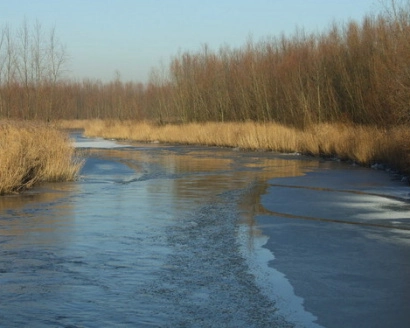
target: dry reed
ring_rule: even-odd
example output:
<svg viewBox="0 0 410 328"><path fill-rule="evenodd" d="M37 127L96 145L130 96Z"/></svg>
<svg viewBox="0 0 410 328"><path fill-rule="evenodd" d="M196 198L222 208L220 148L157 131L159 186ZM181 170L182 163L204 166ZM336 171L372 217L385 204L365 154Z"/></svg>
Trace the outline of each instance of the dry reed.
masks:
<svg viewBox="0 0 410 328"><path fill-rule="evenodd" d="M214 146L237 147L244 149L286 152L298 152L318 156L333 156L346 160L351 160L363 165L369 165L375 163L384 163L405 173L410 173L410 129L406 127L393 127L389 129L383 129L376 127L348 124L335 124L326 123L313 125L302 130L274 123L238 122L222 123L209 122L200 124L198 123L157 125L146 122L90 120L92 121L83 121L83 127L87 136L98 136L106 138L127 139L148 142L157 141L167 143L196 144Z"/></svg>
<svg viewBox="0 0 410 328"><path fill-rule="evenodd" d="M74 158L74 149L69 140L67 135L48 125L39 123L2 121L0 124L0 195L17 192L32 187L35 183L42 182L67 181L75 179L78 172L82 165L81 161Z"/></svg>

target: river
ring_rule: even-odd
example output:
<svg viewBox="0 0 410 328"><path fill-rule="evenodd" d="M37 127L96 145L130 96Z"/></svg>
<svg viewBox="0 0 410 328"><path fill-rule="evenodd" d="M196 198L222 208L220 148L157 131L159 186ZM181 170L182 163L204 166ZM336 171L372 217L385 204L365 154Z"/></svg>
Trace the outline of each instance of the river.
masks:
<svg viewBox="0 0 410 328"><path fill-rule="evenodd" d="M20 195L0 197L0 327L309 327L410 327L410 188L386 173L332 160L325 160L293 154L278 154L267 152L247 152L240 149L117 142L95 138L87 139L77 132L72 138L86 161L77 182L45 184Z"/></svg>

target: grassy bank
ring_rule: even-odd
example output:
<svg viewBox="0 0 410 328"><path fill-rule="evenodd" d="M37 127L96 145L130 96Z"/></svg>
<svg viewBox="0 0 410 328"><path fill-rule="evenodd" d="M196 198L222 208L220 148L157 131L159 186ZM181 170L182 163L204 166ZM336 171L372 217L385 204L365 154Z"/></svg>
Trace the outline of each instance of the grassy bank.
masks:
<svg viewBox="0 0 410 328"><path fill-rule="evenodd" d="M30 70L35 66L23 62L26 58L18 46L22 36L20 30L2 29L9 41L0 50L0 56L10 64L0 75L1 117L12 119L31 119L47 121L70 120L64 127L76 128L85 127L87 134L112 138L236 147L331 156L353 160L361 164L384 163L410 175L410 106L410 0L398 1L386 1L386 6L381 6L379 13L367 15L360 21L336 22L323 31L312 33L299 29L292 35L272 35L258 41L250 39L240 47L223 46L218 49L212 49L206 45L196 51L180 51L165 65L153 70L148 83L123 82L118 78L108 82L86 79L80 82L44 75L29 81L23 77L35 76ZM49 72L47 57L35 60L45 64L40 71ZM27 42L34 47L39 40L30 38L30 33ZM17 71L24 74L9 74Z"/></svg>
<svg viewBox="0 0 410 328"><path fill-rule="evenodd" d="M108 138L128 139L149 142L155 141L171 143L196 144L215 146L238 147L243 149L285 152L298 152L318 156L336 156L342 159L354 161L363 165L370 165L374 163L384 163L406 174L410 173L410 129L405 127L396 127L388 129L350 124L316 124L304 129L298 129L274 123L257 123L253 122L235 123L200 123L157 125L145 122L89 120L91 121L72 122L68 121L64 123L64 127L75 126L83 126L86 136L97 136Z"/></svg>
<svg viewBox="0 0 410 328"><path fill-rule="evenodd" d="M74 179L82 165L80 161L74 159L74 149L70 143L68 136L55 128L45 124L28 122L4 121L0 121L0 195L22 191L33 186L35 183L49 181L68 181Z"/></svg>

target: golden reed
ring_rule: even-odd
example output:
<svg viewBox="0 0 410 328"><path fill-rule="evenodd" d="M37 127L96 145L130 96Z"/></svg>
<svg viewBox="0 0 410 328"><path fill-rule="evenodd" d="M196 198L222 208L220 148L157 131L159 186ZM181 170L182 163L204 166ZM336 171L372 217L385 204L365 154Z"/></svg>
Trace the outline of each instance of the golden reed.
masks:
<svg viewBox="0 0 410 328"><path fill-rule="evenodd" d="M298 152L318 156L335 156L345 160L351 160L363 165L369 165L373 163L385 163L405 173L410 173L410 129L406 127L397 127L386 129L362 125L327 123L312 125L304 129L298 129L274 123L257 123L253 122L235 123L199 123L158 125L145 122L106 120L91 120L79 122L71 121L60 122L61 127L83 127L87 136L97 136L106 138L125 139L147 142L157 141L167 143L196 144L213 146L238 147L243 149L285 152Z"/></svg>
<svg viewBox="0 0 410 328"><path fill-rule="evenodd" d="M74 154L75 150L68 137L68 135L49 125L35 122L0 121L0 195L11 193L18 192L31 187L38 182L53 181L67 181L75 179L82 165L81 161L75 158Z"/></svg>

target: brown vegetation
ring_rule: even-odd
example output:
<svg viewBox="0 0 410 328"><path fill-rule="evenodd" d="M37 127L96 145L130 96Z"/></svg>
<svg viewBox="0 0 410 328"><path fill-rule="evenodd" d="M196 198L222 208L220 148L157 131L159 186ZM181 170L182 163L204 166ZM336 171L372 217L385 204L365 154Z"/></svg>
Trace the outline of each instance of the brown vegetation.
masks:
<svg viewBox="0 0 410 328"><path fill-rule="evenodd" d="M6 26L0 33L0 116L8 118L67 119L113 119L154 120L158 122L220 122L241 121L276 122L290 126L307 127L312 124L338 122L382 126L410 124L410 55L410 11L407 5L397 5L383 11L377 16L367 16L360 22L353 21L343 24L334 24L322 33L307 34L302 29L290 36L273 37L257 42L249 41L239 49L222 47L215 52L205 45L199 52L184 52L174 57L166 69L153 71L150 81L146 85L130 82L124 83L118 77L109 83L87 80L79 82L61 79L66 59L64 51L54 34L54 29L46 39L38 23L32 27L34 32L30 33L26 23L15 34Z"/></svg>
<svg viewBox="0 0 410 328"><path fill-rule="evenodd" d="M330 123L314 124L304 129L299 129L282 125L276 123L240 122L223 123L219 122L193 123L178 125L174 124L158 125L145 122L95 120L74 123L76 127L82 126L87 136L98 136L109 138L127 139L148 142L157 141L161 142L233 147L252 150L266 150L284 152L297 152L319 156L336 156L345 160L350 159L365 166L377 162L388 163L393 167L409 174L410 152L409 142L410 138L410 129L406 127L394 127L387 129L352 124ZM66 122L64 127L69 127L70 122Z"/></svg>
<svg viewBox="0 0 410 328"><path fill-rule="evenodd" d="M73 180L81 167L82 163L74 158L74 149L69 140L67 135L56 129L48 125L38 123L1 121L0 124L0 195L21 191L28 188L39 182L52 181L64 181Z"/></svg>
<svg viewBox="0 0 410 328"><path fill-rule="evenodd" d="M319 155L335 155L365 164L382 161L409 173L410 161L410 2L401 5L393 1L391 8L386 8L378 15L367 15L361 22L351 21L344 24L334 24L322 33L307 34L302 29L290 36L281 35L256 42L249 41L239 49L223 47L215 51L206 46L196 52L183 52L174 57L167 68L154 71L147 85L132 82L124 83L118 78L108 83L90 80L72 81L61 79L66 56L53 31L45 40L38 23L29 33L26 22L15 34L6 26L0 33L0 118L15 118L53 120L78 120L101 119L109 122L95 121L93 127L85 122L87 134L119 138L202 144L283 151L295 151ZM139 122L136 126L130 120ZM141 123L148 121L156 124Z"/></svg>

